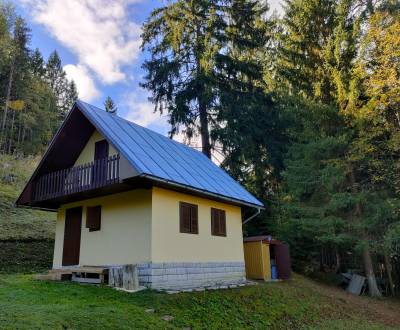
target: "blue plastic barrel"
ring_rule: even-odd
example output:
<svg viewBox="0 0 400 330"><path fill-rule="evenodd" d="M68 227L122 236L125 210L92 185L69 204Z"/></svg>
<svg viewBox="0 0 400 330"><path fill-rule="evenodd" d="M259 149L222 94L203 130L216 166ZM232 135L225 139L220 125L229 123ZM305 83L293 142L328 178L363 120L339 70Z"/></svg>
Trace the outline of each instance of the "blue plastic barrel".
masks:
<svg viewBox="0 0 400 330"><path fill-rule="evenodd" d="M278 279L277 269L275 265L271 265L271 278L274 280Z"/></svg>

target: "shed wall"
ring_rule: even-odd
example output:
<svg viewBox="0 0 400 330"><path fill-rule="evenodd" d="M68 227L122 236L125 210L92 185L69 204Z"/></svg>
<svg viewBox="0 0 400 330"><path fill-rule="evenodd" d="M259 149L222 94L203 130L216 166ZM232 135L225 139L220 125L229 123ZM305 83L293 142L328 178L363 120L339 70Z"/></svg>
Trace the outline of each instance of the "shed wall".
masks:
<svg viewBox="0 0 400 330"><path fill-rule="evenodd" d="M261 241L256 241L252 242L248 242L244 243L245 262L246 274L247 278L252 279L260 279L267 280L271 278L270 252L268 244L265 244Z"/></svg>

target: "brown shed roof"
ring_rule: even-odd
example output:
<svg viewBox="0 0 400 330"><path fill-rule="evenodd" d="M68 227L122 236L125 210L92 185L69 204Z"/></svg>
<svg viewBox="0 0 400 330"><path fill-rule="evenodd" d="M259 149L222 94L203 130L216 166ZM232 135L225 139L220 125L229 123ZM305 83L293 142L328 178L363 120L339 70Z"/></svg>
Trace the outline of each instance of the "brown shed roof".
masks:
<svg viewBox="0 0 400 330"><path fill-rule="evenodd" d="M272 244L282 244L282 242L278 240L270 238L272 237L268 235L259 235L261 236L256 236L248 237L244 238L244 242L251 242L262 241L263 243Z"/></svg>

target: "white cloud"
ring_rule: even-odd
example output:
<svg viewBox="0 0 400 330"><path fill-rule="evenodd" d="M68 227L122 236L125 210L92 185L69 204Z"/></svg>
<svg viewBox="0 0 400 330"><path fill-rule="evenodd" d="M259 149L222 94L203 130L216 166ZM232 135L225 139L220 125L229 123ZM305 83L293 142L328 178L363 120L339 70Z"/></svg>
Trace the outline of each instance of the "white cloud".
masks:
<svg viewBox="0 0 400 330"><path fill-rule="evenodd" d="M79 65L85 66L94 72L103 83L110 84L125 80L126 76L123 71L123 66L132 63L137 57L140 51L140 26L130 21L128 13L128 5L142 0L19 0L31 10L34 21L44 26L51 35L78 57Z"/></svg>
<svg viewBox="0 0 400 330"><path fill-rule="evenodd" d="M152 126L158 127L164 134L168 129L168 124L166 115L162 115L158 112L154 113L154 105L150 102L146 100L145 96L139 94L146 94L142 89L131 94L125 95L125 96L120 104L125 110L126 108L126 112L121 114L126 119L134 122L139 125L147 127Z"/></svg>
<svg viewBox="0 0 400 330"><path fill-rule="evenodd" d="M94 99L98 97L100 94L95 85L94 82L85 66L79 65L67 64L69 65L64 66L64 71L66 72L68 80L74 80L78 90L79 98L85 101L89 102Z"/></svg>

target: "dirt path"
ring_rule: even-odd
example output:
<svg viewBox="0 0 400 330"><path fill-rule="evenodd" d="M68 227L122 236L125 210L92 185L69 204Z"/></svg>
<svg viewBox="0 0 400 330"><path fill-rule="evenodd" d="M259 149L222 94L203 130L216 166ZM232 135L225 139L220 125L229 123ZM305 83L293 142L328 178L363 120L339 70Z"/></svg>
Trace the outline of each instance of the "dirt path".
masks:
<svg viewBox="0 0 400 330"><path fill-rule="evenodd" d="M357 315L361 315L367 320L375 322L378 322L387 326L398 327L400 328L400 301L392 299L376 299L365 296L358 296L350 294L343 290L327 285L316 282L309 279L306 279L300 283L307 286L312 290L317 290L322 295L331 300L333 305L335 305L340 308L341 312L350 316L357 314ZM298 281L293 281L293 285L294 284Z"/></svg>

